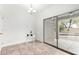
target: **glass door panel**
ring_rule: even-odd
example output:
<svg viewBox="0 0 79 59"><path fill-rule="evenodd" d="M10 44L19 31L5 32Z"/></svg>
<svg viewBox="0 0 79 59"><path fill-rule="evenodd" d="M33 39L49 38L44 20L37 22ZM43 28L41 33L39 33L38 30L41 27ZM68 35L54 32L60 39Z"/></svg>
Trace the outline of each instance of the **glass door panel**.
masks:
<svg viewBox="0 0 79 59"><path fill-rule="evenodd" d="M44 41L49 44L56 46L57 45L56 36L56 20L52 18L48 18L50 19L45 19L44 22Z"/></svg>
<svg viewBox="0 0 79 59"><path fill-rule="evenodd" d="M75 18L62 19L61 18L58 22L58 28L59 32L58 30L59 34L58 33L59 36L58 43L58 47L70 52L74 53L75 54L79 54L79 17L73 17Z"/></svg>

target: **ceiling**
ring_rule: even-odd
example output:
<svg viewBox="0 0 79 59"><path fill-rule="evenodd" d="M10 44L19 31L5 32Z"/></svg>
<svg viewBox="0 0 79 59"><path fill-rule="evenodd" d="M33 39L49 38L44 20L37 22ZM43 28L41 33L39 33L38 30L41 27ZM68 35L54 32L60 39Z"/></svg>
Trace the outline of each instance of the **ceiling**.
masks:
<svg viewBox="0 0 79 59"><path fill-rule="evenodd" d="M2 10L2 11L7 9L11 9L15 8L19 10L21 9L25 9L27 11L30 7L31 4L0 4L0 10ZM59 8L59 4L32 4L33 10L34 8L37 12L37 13L42 11L48 8L52 7L57 10L57 9L61 9ZM68 4L64 5L60 4L61 8L62 6L66 6L62 9L66 9L68 7L69 9L68 5L69 6L73 7L71 6L75 7L78 7L79 5L73 4L75 5L71 4L70 5ZM52 9L51 8L51 10L52 10Z"/></svg>
<svg viewBox="0 0 79 59"><path fill-rule="evenodd" d="M38 12L42 11L42 10L47 8L51 6L51 4L32 4L33 10L34 9ZM26 9L30 8L30 6L31 4L24 4L24 6Z"/></svg>
<svg viewBox="0 0 79 59"><path fill-rule="evenodd" d="M3 10L3 8L8 8L6 9L10 8L15 7L20 7L26 9L24 10L28 10L30 8L31 4L0 4L0 10ZM51 6L53 5L51 4L32 4L33 9L34 9L38 12L39 12L45 9L50 7Z"/></svg>

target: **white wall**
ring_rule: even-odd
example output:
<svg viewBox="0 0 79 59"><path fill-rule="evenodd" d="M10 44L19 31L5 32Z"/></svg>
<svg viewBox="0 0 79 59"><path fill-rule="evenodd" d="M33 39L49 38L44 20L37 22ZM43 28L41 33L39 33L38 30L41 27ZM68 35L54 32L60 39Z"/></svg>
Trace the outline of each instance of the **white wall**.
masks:
<svg viewBox="0 0 79 59"><path fill-rule="evenodd" d="M79 7L79 5L53 5L49 6L46 8L45 8L39 13L35 15L32 15L28 14L26 8L21 5L16 5L18 4L14 5L0 5L0 16L2 17L3 23L3 29L2 27L3 36L0 37L0 42L4 43L2 44L4 45L17 42L20 41L21 42L26 40L26 34L30 32L30 30L34 30L32 31L36 34L36 38L41 41L43 40L43 19L46 18L60 14L66 12L76 9L78 9Z"/></svg>
<svg viewBox="0 0 79 59"><path fill-rule="evenodd" d="M77 9L79 9L79 5L67 5L69 4L65 5L59 4L61 5L53 5L49 6L45 9L42 10L44 11L41 11L37 17L38 17L37 24L36 28L37 26L37 30L36 35L38 40L43 41L43 19L46 18L53 16L55 16L63 13Z"/></svg>
<svg viewBox="0 0 79 59"><path fill-rule="evenodd" d="M2 10L0 10L1 14L2 12L1 16L3 17L2 21L3 19L3 23L2 34L3 32L2 39L0 36L0 43L1 41L3 45L11 44L14 43L18 42L22 42L26 40L26 36L28 32L29 33L32 29L33 33L35 32L34 21L35 23L34 19L35 21L35 16L31 15L28 13L27 12L26 8L25 8L21 5L2 5Z"/></svg>

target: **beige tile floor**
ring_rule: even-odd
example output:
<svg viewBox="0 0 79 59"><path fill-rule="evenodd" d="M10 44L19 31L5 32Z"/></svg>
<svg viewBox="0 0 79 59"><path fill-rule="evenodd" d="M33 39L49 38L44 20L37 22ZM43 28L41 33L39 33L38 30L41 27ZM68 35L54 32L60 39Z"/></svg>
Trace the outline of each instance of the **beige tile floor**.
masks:
<svg viewBox="0 0 79 59"><path fill-rule="evenodd" d="M43 43L37 42L30 42L28 43L24 43L15 45L2 48L1 53L0 54L3 55L70 55L66 53L55 48Z"/></svg>

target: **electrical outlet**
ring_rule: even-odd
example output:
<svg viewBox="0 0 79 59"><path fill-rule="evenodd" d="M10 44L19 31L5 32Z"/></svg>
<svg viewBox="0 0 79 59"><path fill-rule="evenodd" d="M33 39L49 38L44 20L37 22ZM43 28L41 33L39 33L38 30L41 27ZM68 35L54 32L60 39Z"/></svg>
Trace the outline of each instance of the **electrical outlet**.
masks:
<svg viewBox="0 0 79 59"><path fill-rule="evenodd" d="M27 34L27 38L29 35L30 34Z"/></svg>

